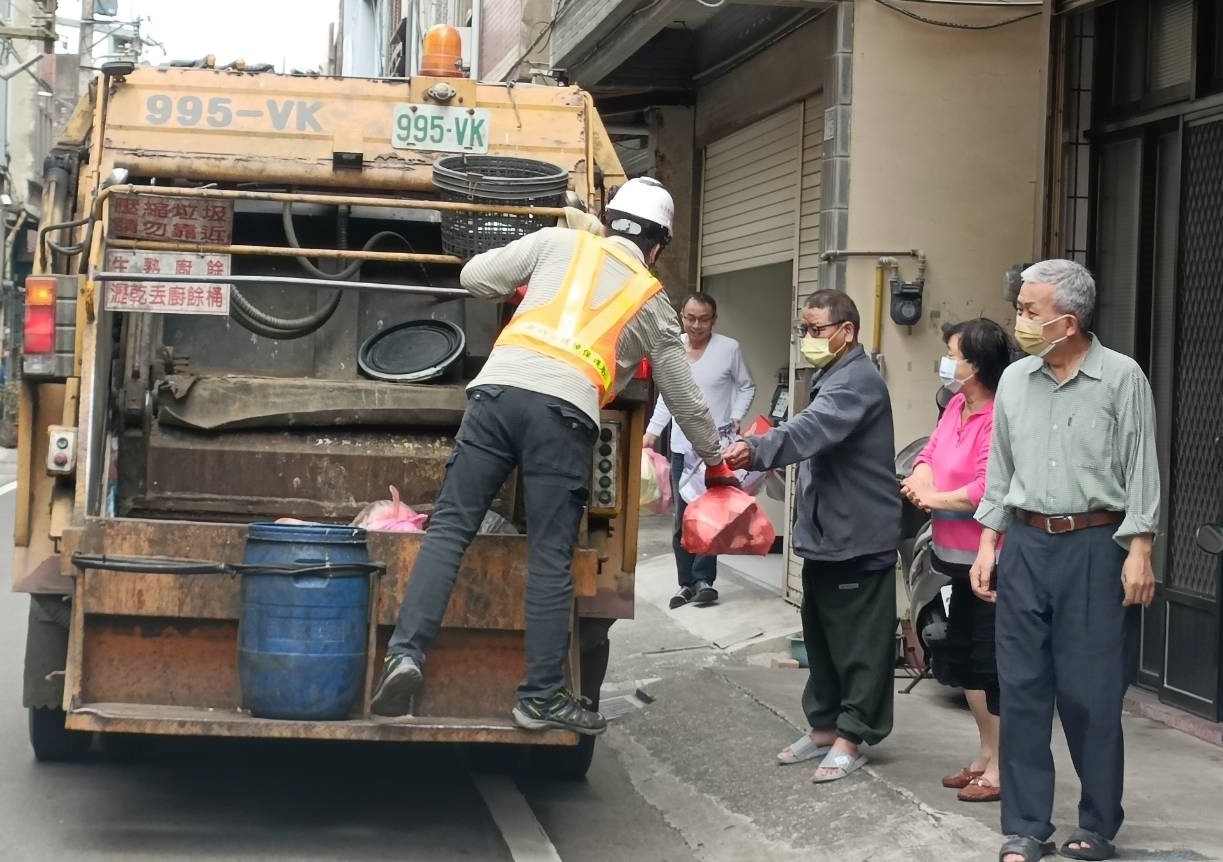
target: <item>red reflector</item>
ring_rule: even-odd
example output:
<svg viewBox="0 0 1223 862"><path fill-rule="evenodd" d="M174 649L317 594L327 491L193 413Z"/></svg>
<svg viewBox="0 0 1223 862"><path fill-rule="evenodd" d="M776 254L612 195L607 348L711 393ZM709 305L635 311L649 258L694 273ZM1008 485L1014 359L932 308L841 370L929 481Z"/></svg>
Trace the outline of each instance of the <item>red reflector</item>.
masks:
<svg viewBox="0 0 1223 862"><path fill-rule="evenodd" d="M43 354L55 352L55 306L28 306L25 311L23 349L26 354Z"/></svg>
<svg viewBox="0 0 1223 862"><path fill-rule="evenodd" d="M651 365L649 359L643 359L637 369L633 376L633 379L642 380L648 380L651 376Z"/></svg>

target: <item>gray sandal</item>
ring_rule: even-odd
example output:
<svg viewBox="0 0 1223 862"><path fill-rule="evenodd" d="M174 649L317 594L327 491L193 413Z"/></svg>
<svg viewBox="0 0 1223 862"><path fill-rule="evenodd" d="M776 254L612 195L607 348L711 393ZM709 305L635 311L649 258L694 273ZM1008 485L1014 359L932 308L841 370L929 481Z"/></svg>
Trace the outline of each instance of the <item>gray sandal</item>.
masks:
<svg viewBox="0 0 1223 862"><path fill-rule="evenodd" d="M1080 828L1075 830L1061 846L1060 855L1067 858L1082 860L1108 860L1113 858L1116 854L1115 846L1101 835L1090 830ZM1070 844L1081 844L1086 846L1079 848L1072 848Z"/></svg>
<svg viewBox="0 0 1223 862"><path fill-rule="evenodd" d="M1020 855L1024 862L1038 862L1045 856L1051 854L1056 850L1053 842L1042 842L1032 837L1026 836L1011 836L1002 844L998 857L1000 862L1004 862L1007 855Z"/></svg>
<svg viewBox="0 0 1223 862"><path fill-rule="evenodd" d="M800 738L777 754L777 761L779 765L788 765L802 762L826 755L832 749L830 744L821 745L812 741L809 734L805 734Z"/></svg>

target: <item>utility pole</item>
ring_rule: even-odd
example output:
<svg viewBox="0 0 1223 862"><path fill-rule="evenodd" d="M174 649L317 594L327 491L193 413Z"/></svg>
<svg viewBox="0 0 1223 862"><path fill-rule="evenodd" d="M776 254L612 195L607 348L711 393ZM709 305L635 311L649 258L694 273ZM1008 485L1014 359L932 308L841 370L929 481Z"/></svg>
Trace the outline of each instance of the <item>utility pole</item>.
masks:
<svg viewBox="0 0 1223 862"><path fill-rule="evenodd" d="M89 80L92 75L92 70L85 68L91 65L96 7L96 0L82 0L82 11L79 32L79 68L77 85L75 89L73 103L77 101L81 95L87 91Z"/></svg>

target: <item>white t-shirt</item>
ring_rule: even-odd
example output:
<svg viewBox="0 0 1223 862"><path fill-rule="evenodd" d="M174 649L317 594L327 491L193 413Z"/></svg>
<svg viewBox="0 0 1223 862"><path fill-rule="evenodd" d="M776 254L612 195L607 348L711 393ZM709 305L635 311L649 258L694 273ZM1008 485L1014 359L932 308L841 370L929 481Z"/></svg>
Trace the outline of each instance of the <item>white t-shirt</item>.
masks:
<svg viewBox="0 0 1223 862"><path fill-rule="evenodd" d="M756 386L736 340L714 332L701 357L690 364L692 376L708 402L712 416L719 429L743 419L755 396ZM660 395L646 432L653 435L659 435L672 419L670 411ZM687 454L693 447L677 424L672 431L671 452ZM687 343L686 333L682 339Z"/></svg>

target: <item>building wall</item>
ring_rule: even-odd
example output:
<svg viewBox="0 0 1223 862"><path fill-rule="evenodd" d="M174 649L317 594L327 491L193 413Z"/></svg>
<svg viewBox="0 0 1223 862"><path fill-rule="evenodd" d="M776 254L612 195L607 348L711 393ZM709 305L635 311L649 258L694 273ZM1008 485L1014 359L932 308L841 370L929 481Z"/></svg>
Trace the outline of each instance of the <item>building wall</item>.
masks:
<svg viewBox="0 0 1223 862"><path fill-rule="evenodd" d="M520 53L523 22L524 0L484 0L482 9L480 43L480 78L488 80L498 80Z"/></svg>
<svg viewBox="0 0 1223 862"><path fill-rule="evenodd" d="M901 444L930 431L936 419L937 361L943 350L942 324L985 314L1010 328L1014 313L1003 295L1003 273L1014 264L1032 261L1036 253L1035 222L1040 192L1038 180L1044 152L1041 19L1035 18L995 29L971 31L936 27L905 18L875 2L858 2L855 11L846 249L853 251L924 250L929 260L922 321L914 327L899 327L887 317L890 297L884 295L882 353L895 413L897 442ZM845 286L862 312L864 341L870 349L874 313L874 258L854 257L848 263ZM906 280L917 274L914 260L900 259ZM956 11L947 8L938 17L952 20Z"/></svg>
<svg viewBox="0 0 1223 862"><path fill-rule="evenodd" d="M825 68L823 58L828 55L836 15L829 11L721 77L716 78L698 89L695 128L696 147L701 147L755 121L773 114L784 106L798 102L822 88Z"/></svg>
<svg viewBox="0 0 1223 862"><path fill-rule="evenodd" d="M675 205L672 242L658 259L655 269L673 303L695 288L692 264L696 225L696 188L693 157L693 109L682 106L652 108L648 113L650 147L654 149L654 176L671 192Z"/></svg>

